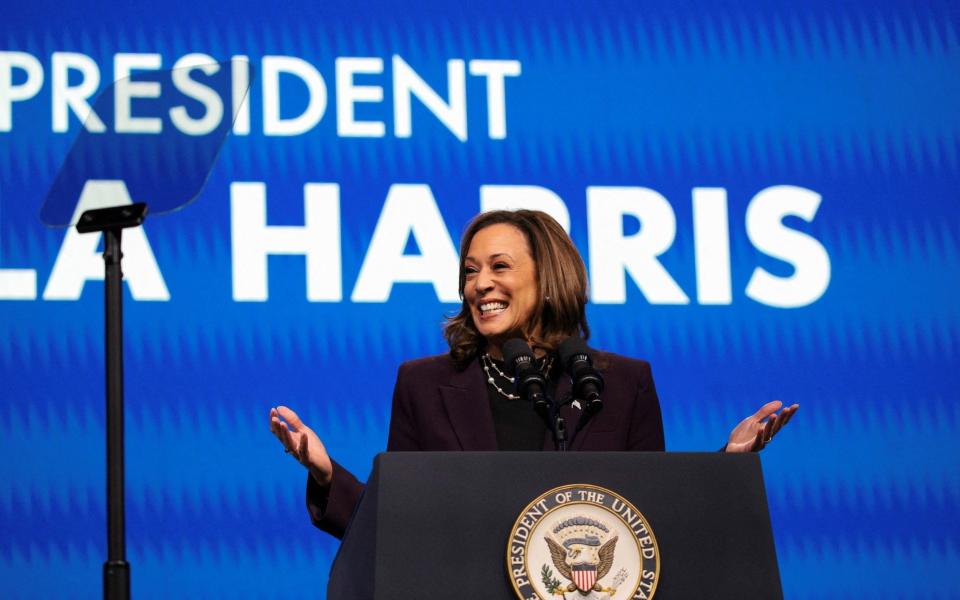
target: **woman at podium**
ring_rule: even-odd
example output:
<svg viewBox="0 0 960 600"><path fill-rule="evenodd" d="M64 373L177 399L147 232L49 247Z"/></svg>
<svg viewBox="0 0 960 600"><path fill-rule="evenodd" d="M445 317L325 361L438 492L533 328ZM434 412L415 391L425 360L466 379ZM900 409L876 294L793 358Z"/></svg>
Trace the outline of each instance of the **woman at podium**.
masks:
<svg viewBox="0 0 960 600"><path fill-rule="evenodd" d="M589 420L583 417L586 406L571 396L570 381L558 359L557 348L571 336L590 337L586 316L587 282L585 265L570 237L552 217L540 211L492 211L478 215L469 225L460 244L459 287L462 303L459 313L447 321L444 332L450 348L447 354L417 359L400 365L394 391L387 451L553 450L556 434L526 400L521 399L503 361L504 343L515 338L527 341L550 395L563 405L559 412L570 426L570 451L663 451L665 447L659 402L648 362L598 351L592 352L592 363L603 379L602 409ZM332 459L318 436L289 408L281 406L270 410L270 429L290 454L308 470L307 502L312 521L321 529L342 538L364 485ZM798 405L783 408L779 401L769 402L734 427L724 448L727 452L760 451L792 417Z"/></svg>

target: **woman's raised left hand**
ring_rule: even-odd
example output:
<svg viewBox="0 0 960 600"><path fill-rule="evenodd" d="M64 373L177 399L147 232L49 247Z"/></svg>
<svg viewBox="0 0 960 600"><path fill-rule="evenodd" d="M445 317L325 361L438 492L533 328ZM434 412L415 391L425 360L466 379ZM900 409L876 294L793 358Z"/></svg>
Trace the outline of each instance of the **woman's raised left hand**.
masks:
<svg viewBox="0 0 960 600"><path fill-rule="evenodd" d="M775 400L764 405L754 414L741 421L733 430L730 435L724 452L756 452L761 450L772 441L773 437L787 424L799 407L797 403L780 411L783 405L781 401Z"/></svg>

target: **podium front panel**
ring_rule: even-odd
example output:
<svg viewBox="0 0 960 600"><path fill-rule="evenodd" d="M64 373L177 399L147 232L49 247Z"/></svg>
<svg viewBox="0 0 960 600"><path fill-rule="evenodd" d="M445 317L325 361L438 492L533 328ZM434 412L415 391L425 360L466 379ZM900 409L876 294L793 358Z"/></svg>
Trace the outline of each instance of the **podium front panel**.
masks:
<svg viewBox="0 0 960 600"><path fill-rule="evenodd" d="M330 597L487 599L515 597L506 569L507 542L514 524L526 506L546 491L565 484L587 484L606 488L630 501L646 518L659 546L660 570L655 598L782 598L782 594L759 457L753 454L729 455L718 453L562 453L528 452L442 453L383 453L375 459L374 472L331 573Z"/></svg>

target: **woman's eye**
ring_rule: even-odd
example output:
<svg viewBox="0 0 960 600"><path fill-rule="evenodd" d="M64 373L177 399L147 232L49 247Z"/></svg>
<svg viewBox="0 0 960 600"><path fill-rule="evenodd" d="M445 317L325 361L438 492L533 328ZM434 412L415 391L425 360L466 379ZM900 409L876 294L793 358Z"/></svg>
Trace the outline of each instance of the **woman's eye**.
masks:
<svg viewBox="0 0 960 600"><path fill-rule="evenodd" d="M476 274L479 270L474 267L466 267L465 270L465 274L468 276L474 274Z"/></svg>
<svg viewBox="0 0 960 600"><path fill-rule="evenodd" d="M496 269L503 269L508 268L508 265L505 263L500 262L502 263L496 263L493 268Z"/></svg>

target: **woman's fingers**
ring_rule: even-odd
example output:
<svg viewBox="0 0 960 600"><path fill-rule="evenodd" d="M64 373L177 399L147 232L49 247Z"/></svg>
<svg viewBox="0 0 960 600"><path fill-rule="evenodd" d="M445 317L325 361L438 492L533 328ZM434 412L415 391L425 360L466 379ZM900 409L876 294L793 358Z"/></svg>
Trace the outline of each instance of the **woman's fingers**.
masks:
<svg viewBox="0 0 960 600"><path fill-rule="evenodd" d="M771 416L765 426L766 432L765 441L768 443L780 428L782 421L780 412Z"/></svg>
<svg viewBox="0 0 960 600"><path fill-rule="evenodd" d="M792 417L797 411L799 407L799 404L795 404L790 407L784 410L783 422L782 423L781 428L787 424Z"/></svg>
<svg viewBox="0 0 960 600"><path fill-rule="evenodd" d="M796 411L799 406L795 404L790 407L783 409L776 417L776 422L771 433L770 438L776 435L787 423Z"/></svg>
<svg viewBox="0 0 960 600"><path fill-rule="evenodd" d="M289 426L294 431L298 431L305 426L304 425L296 413L287 407L283 406L278 406L276 410L278 414Z"/></svg>
<svg viewBox="0 0 960 600"><path fill-rule="evenodd" d="M280 406L271 409L271 430L283 445L286 452L291 453L301 462L306 458L306 435L299 429L307 429L294 411L286 407Z"/></svg>
<svg viewBox="0 0 960 600"><path fill-rule="evenodd" d="M759 422L769 417L782 407L782 402L778 400L774 400L763 405L752 417L754 419Z"/></svg>
<svg viewBox="0 0 960 600"><path fill-rule="evenodd" d="M286 452L292 454L296 460L309 470L314 479L322 486L329 486L332 475L333 467L322 443L308 426L304 424L293 410L283 406L279 406L271 409L270 414L270 427L271 431L283 445Z"/></svg>
<svg viewBox="0 0 960 600"><path fill-rule="evenodd" d="M763 427L758 428L753 442L750 448L750 452L756 452L762 449L764 444L763 439Z"/></svg>
<svg viewBox="0 0 960 600"><path fill-rule="evenodd" d="M796 412L799 406L795 404L783 409L783 403L777 399L763 405L757 412L743 420L732 432L726 448L728 452L757 451L762 450L782 428L786 425Z"/></svg>
<svg viewBox="0 0 960 600"><path fill-rule="evenodd" d="M270 424L270 430L280 442L284 444L285 448L287 447L286 441L286 435L283 430L287 429L285 423L281 420L276 408L272 408L270 413L271 417Z"/></svg>
<svg viewBox="0 0 960 600"><path fill-rule="evenodd" d="M274 408L272 411L271 409L270 429L273 434L279 438L280 434L280 426L281 422Z"/></svg>
<svg viewBox="0 0 960 600"><path fill-rule="evenodd" d="M300 462L307 465L309 455L308 452L308 435L300 435L299 445L297 449L297 457Z"/></svg>
<svg viewBox="0 0 960 600"><path fill-rule="evenodd" d="M783 427L787 422L792 412L788 407L780 412L777 416L777 421L772 432L771 437L776 435Z"/></svg>
<svg viewBox="0 0 960 600"><path fill-rule="evenodd" d="M284 443L284 435L282 432L282 422L278 419L275 418L271 420L270 429L272 434L282 443Z"/></svg>
<svg viewBox="0 0 960 600"><path fill-rule="evenodd" d="M298 446L298 440L296 436L288 427L286 423L281 421L279 426L280 430L280 439L283 444L286 451L292 453L296 454L296 449Z"/></svg>

